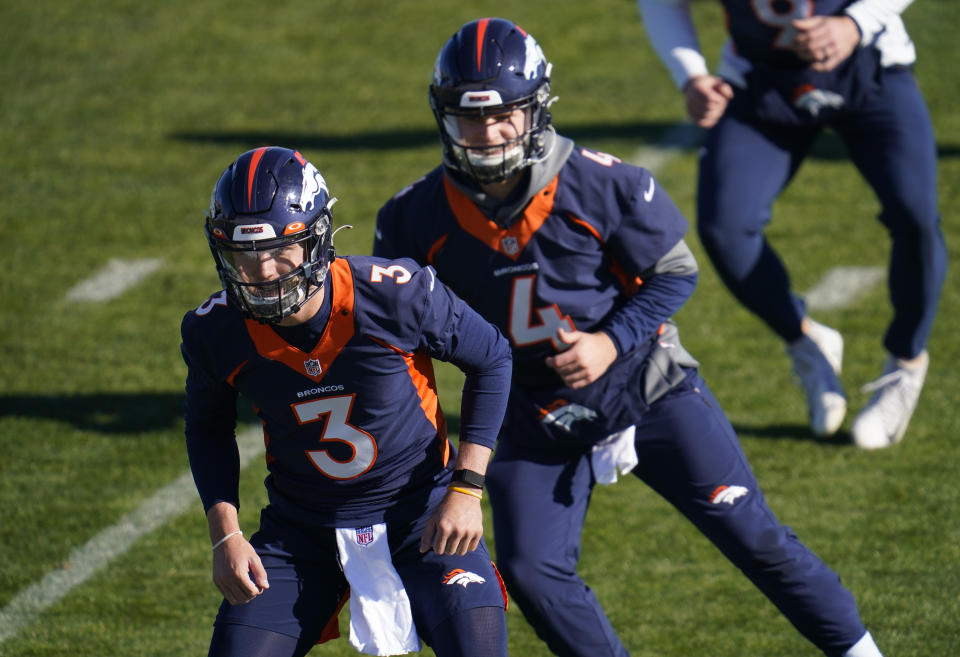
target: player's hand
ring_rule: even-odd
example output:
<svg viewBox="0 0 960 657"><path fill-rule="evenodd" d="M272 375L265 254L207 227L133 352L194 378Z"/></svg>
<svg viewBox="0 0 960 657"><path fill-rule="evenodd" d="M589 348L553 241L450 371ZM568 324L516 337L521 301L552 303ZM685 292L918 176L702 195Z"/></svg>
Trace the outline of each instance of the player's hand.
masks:
<svg viewBox="0 0 960 657"><path fill-rule="evenodd" d="M800 58L810 62L813 70L824 72L832 70L851 55L860 42L861 36L856 22L848 16L814 16L809 18L793 20L792 25L798 32L793 45L794 51Z"/></svg>
<svg viewBox="0 0 960 657"><path fill-rule="evenodd" d="M546 359L546 364L557 372L563 380L565 385L573 389L581 388L592 383L602 376L617 357L617 349L609 335L602 331L591 333L576 331L569 332L560 327L557 332L557 337L562 343L570 345L568 349Z"/></svg>
<svg viewBox="0 0 960 657"><path fill-rule="evenodd" d="M734 94L733 88L720 77L709 75L697 75L690 78L683 88L688 115L697 126L705 129L713 127L721 118Z"/></svg>
<svg viewBox="0 0 960 657"><path fill-rule="evenodd" d="M228 539L213 552L213 580L225 599L232 605L246 604L269 587L266 571L252 545L240 534Z"/></svg>
<svg viewBox="0 0 960 657"><path fill-rule="evenodd" d="M470 495L450 490L428 520L420 542L420 552L425 553L431 549L439 554L464 555L476 549L483 535L483 520L480 499ZM472 490L467 485L463 487Z"/></svg>

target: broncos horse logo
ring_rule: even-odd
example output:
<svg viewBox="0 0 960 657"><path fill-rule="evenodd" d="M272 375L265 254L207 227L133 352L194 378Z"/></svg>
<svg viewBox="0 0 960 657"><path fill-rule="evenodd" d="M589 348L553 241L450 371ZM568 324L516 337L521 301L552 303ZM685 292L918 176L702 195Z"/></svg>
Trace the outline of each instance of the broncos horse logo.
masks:
<svg viewBox="0 0 960 657"><path fill-rule="evenodd" d="M314 202L317 195L323 190L325 196L329 196L329 191L325 179L312 163L307 162L303 170L303 176L301 193L299 201L300 208L305 212L311 212L314 208Z"/></svg>
<svg viewBox="0 0 960 657"><path fill-rule="evenodd" d="M448 585L460 585L465 588L472 583L485 583L485 579L475 573L458 568L451 571L443 576L442 583Z"/></svg>
<svg viewBox="0 0 960 657"><path fill-rule="evenodd" d="M572 428L573 424L582 420L591 421L595 420L599 417L597 412L587 407L574 403L566 403L562 400L557 400L542 414L541 422L546 425L553 425L567 432L572 432Z"/></svg>

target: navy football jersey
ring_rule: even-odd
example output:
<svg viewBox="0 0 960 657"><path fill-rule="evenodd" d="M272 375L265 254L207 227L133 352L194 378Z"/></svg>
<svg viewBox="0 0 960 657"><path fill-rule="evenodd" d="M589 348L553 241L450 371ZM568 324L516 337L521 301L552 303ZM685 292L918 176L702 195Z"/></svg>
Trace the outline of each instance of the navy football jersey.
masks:
<svg viewBox="0 0 960 657"><path fill-rule="evenodd" d="M487 218L475 204L449 180L441 166L394 197L380 211L373 253L387 257L410 256L423 265L434 265L440 278L471 306L501 329L514 346L514 379L524 385L558 385L560 379L543 361L562 348L555 337L558 327L591 332L606 327L624 301L634 295L643 281L639 277L682 240L688 224L677 207L646 169L629 165L610 155L576 147L553 180L536 194L517 220L504 227Z"/></svg>
<svg viewBox="0 0 960 657"><path fill-rule="evenodd" d="M816 15L841 15L854 0L792 0L788 3L777 0L721 0L727 16L727 25L735 53L749 61L752 70L746 73L753 114L762 119L780 123L807 124L827 121L847 109L855 109L876 92L878 71L881 65L881 52L874 48L858 48L846 59L830 71L815 71L791 49L798 34L791 21Z"/></svg>
<svg viewBox="0 0 960 657"><path fill-rule="evenodd" d="M791 23L795 20L816 15L840 15L854 0L721 0L727 19L726 23L737 53L753 62L762 62L771 66L806 68L810 63L799 58L791 49L797 34Z"/></svg>
<svg viewBox="0 0 960 657"><path fill-rule="evenodd" d="M237 504L234 429L238 392L250 400L263 423L270 503L283 512L319 526L356 526L384 521L393 509L408 519L424 512L425 501L447 470L451 454L444 417L437 396L431 357L449 360L474 377L484 398L475 404L486 411L478 417L463 418L461 439L493 447L503 410L510 375L509 346L497 330L436 281L434 271L417 267L411 260L391 261L368 257L335 258L324 286L329 300L329 319L315 348L306 353L285 341L271 326L245 318L222 291L183 318L182 350L187 366L186 434L194 475L205 509L220 499Z"/></svg>

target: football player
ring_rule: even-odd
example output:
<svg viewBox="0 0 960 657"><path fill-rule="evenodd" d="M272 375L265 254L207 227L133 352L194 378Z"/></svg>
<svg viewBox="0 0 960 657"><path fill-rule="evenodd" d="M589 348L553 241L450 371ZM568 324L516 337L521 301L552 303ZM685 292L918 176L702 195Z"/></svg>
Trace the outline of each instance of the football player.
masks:
<svg viewBox="0 0 960 657"><path fill-rule="evenodd" d="M929 362L926 348L945 277L947 254L938 214L935 141L928 111L911 70L916 54L899 15L913 0L757 0L749 2L723 0L730 38L723 50L718 75L710 75L699 47L688 0L637 0L651 42L685 96L688 113L697 125L709 129L700 160L697 207L699 236L709 256L732 294L783 339L795 373L805 391L811 428L817 436L830 436L840 428L848 407L840 379L844 341L840 333L809 318L803 300L792 292L786 267L764 235L774 201L794 175L820 132L828 126L842 138L856 167L875 192L882 208L879 218L892 239L888 281L893 317L882 341L887 353L880 378L864 387L874 393L851 426L854 443L864 449L884 448L901 441L917 404Z"/></svg>
<svg viewBox="0 0 960 657"><path fill-rule="evenodd" d="M671 318L695 289L698 266L684 240L686 220L648 170L628 165L611 155L580 147L555 132L551 122L551 67L533 36L506 19L487 18L466 23L442 46L428 93L442 142L443 163L388 201L379 211L374 254L389 257L408 256L436 270L441 280L505 333L512 343L514 364L510 403L487 479L493 513L498 563L512 597L554 655L591 657L628 655L591 589L577 573L582 528L594 484L631 471L683 513L819 648L830 656L875 657L880 654L860 620L854 598L837 576L772 514L728 420L698 371L698 364L683 348Z"/></svg>
<svg viewBox="0 0 960 657"><path fill-rule="evenodd" d="M209 524L215 583L224 596L210 644L210 657L281 656L305 655L314 644L337 635L336 615L351 593L351 644L368 654L399 654L420 649L421 638L440 656L506 655L505 596L482 537L481 501L486 467L504 411L511 370L509 344L499 332L437 281L433 270L408 260L390 261L367 256L336 257L332 245L331 198L323 175L297 151L269 146L244 153L224 171L213 191L205 231L223 288L183 318L182 353L188 368L185 411L187 447L192 471ZM247 539L238 523L238 449L234 435L238 393L250 400L263 424L269 503L261 512L259 530ZM432 357L452 362L465 372L458 453L450 444L434 378Z"/></svg>

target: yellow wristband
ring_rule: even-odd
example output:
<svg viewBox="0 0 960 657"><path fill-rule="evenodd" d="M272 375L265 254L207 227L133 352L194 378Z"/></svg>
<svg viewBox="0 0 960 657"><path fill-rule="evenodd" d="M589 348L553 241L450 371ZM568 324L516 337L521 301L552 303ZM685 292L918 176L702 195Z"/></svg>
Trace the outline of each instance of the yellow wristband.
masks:
<svg viewBox="0 0 960 657"><path fill-rule="evenodd" d="M453 491L464 494L474 497L478 499L482 499L482 492L479 490L473 490L452 485L447 487L448 490Z"/></svg>

